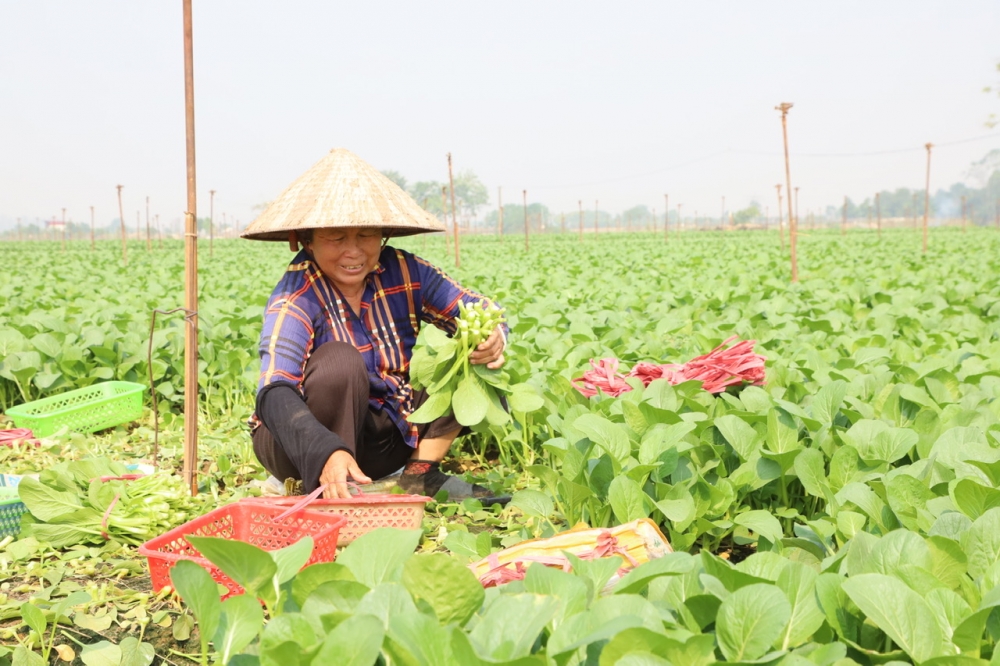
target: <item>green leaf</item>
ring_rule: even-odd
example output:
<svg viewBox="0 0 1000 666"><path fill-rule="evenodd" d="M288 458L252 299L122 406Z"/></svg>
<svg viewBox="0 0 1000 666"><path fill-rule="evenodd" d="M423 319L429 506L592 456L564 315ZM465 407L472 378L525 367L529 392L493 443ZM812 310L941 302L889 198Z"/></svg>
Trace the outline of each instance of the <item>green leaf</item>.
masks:
<svg viewBox="0 0 1000 666"><path fill-rule="evenodd" d="M768 652L771 646L782 634L791 616L791 605L783 592L775 586L767 584L754 584L738 589L722 602L716 618L716 633L721 651L730 661L744 661L758 659Z"/></svg>
<svg viewBox="0 0 1000 666"><path fill-rule="evenodd" d="M43 611L33 604L26 602L21 604L20 609L20 613L23 620L31 629L37 633L40 639L44 639L47 622Z"/></svg>
<svg viewBox="0 0 1000 666"><path fill-rule="evenodd" d="M554 506L553 501L549 495L533 489L524 489L514 493L510 501L509 505L517 508L527 515L538 517L547 520L554 510Z"/></svg>
<svg viewBox="0 0 1000 666"><path fill-rule="evenodd" d="M47 666L47 662L43 659L41 655L29 649L22 645L18 645L13 649L11 666ZM4 656L1 652L0 656Z"/></svg>
<svg viewBox="0 0 1000 666"><path fill-rule="evenodd" d="M402 578L403 584L415 600L423 599L430 605L441 624L455 623L463 626L482 605L485 595L482 585L470 569L460 564L453 558L441 553L416 554L404 564Z"/></svg>
<svg viewBox="0 0 1000 666"><path fill-rule="evenodd" d="M408 421L415 424L430 423L448 413L452 402L452 393L447 391L430 394L422 405L407 417Z"/></svg>
<svg viewBox="0 0 1000 666"><path fill-rule="evenodd" d="M791 617L775 646L784 650L802 645L824 624L824 615L816 599L815 586L818 575L813 569L799 562L791 561L778 574L776 585L786 596L791 606Z"/></svg>
<svg viewBox="0 0 1000 666"><path fill-rule="evenodd" d="M186 539L204 556L251 595L259 596L270 584L277 571L277 564L268 552L243 541L212 537L202 537L190 536ZM205 633L213 635L214 631Z"/></svg>
<svg viewBox="0 0 1000 666"><path fill-rule="evenodd" d="M338 557L338 562L349 569L357 581L373 588L380 583L400 580L403 563L412 556L420 541L422 534L421 530L403 530L391 528L378 528L361 536L347 546Z"/></svg>
<svg viewBox="0 0 1000 666"><path fill-rule="evenodd" d="M733 520L735 524L740 525L765 538L773 544L780 542L783 532L779 521L770 512L762 510L752 510L738 515Z"/></svg>
<svg viewBox="0 0 1000 666"><path fill-rule="evenodd" d="M221 603L221 614L213 640L214 647L219 656L219 663L228 664L232 656L240 652L254 640L262 629L264 620L263 611L259 602L253 597L246 595L236 595Z"/></svg>
<svg viewBox="0 0 1000 666"><path fill-rule="evenodd" d="M119 647L121 651L121 659L120 666L149 666L153 661L155 657L155 650L152 644L145 642L140 642L137 638L129 636L125 638L120 642Z"/></svg>
<svg viewBox="0 0 1000 666"><path fill-rule="evenodd" d="M485 609L476 625L469 634L469 639L476 647L479 654L493 661L517 659L529 655L538 635L555 615L559 607L559 602L554 598L531 594L505 594L498 597Z"/></svg>
<svg viewBox="0 0 1000 666"><path fill-rule="evenodd" d="M636 482L626 476L617 476L611 482L608 492L608 498L615 516L619 523L627 523L642 518L648 517L649 513L646 506L646 500L647 496Z"/></svg>
<svg viewBox="0 0 1000 666"><path fill-rule="evenodd" d="M631 448L627 433L624 427L613 423L600 415L587 413L580 416L573 422L573 427L582 433L616 460L622 462L629 457Z"/></svg>
<svg viewBox="0 0 1000 666"><path fill-rule="evenodd" d="M203 567L189 560L180 560L170 570L171 584L197 619L203 648L207 649L207 641L215 634L218 627L221 608L220 599L217 585L211 576Z"/></svg>
<svg viewBox="0 0 1000 666"><path fill-rule="evenodd" d="M81 661L87 666L121 666L122 660L122 651L120 647L111 643L105 639L98 642L84 646L80 654Z"/></svg>
<svg viewBox="0 0 1000 666"><path fill-rule="evenodd" d="M922 597L896 578L880 574L862 574L850 578L842 583L843 589L873 623L881 629L903 650L918 663L942 654L942 634L932 612Z"/></svg>
<svg viewBox="0 0 1000 666"><path fill-rule="evenodd" d="M411 595L401 583L382 583L369 591L365 594L355 608L354 613L373 615L382 621L383 627L388 628L391 618L402 614L417 613L418 611Z"/></svg>
<svg viewBox="0 0 1000 666"><path fill-rule="evenodd" d="M952 488L950 493L956 507L966 515L974 520L990 509L1000 506L1000 490L988 487L979 483L971 478L965 478L958 481Z"/></svg>
<svg viewBox="0 0 1000 666"><path fill-rule="evenodd" d="M824 385L815 395L812 402L812 415L820 422L828 425L833 423L834 419L842 404L848 388L847 382L840 380L835 380Z"/></svg>
<svg viewBox="0 0 1000 666"><path fill-rule="evenodd" d="M509 404L511 409L517 412L525 413L537 411L544 406L544 401L535 388L529 384L521 383L510 386L511 392L508 398Z"/></svg>
<svg viewBox="0 0 1000 666"><path fill-rule="evenodd" d="M742 461L746 462L761 448L762 440L750 425L736 415L728 414L715 419L714 425L722 434L735 451Z"/></svg>
<svg viewBox="0 0 1000 666"><path fill-rule="evenodd" d="M275 583L279 586L290 580L299 572L309 559L312 554L314 543L312 537L307 535L290 545L275 551L269 551L276 565Z"/></svg>
<svg viewBox="0 0 1000 666"><path fill-rule="evenodd" d="M80 496L71 492L62 492L43 484L38 480L27 476L22 478L17 488L19 497L34 517L42 521L48 522L81 509L83 506Z"/></svg>
<svg viewBox="0 0 1000 666"><path fill-rule="evenodd" d="M476 374L470 374L460 380L457 388L452 397L452 406L456 420L463 426L475 426L482 422L486 417L489 404L489 400L482 382Z"/></svg>
<svg viewBox="0 0 1000 666"><path fill-rule="evenodd" d="M996 562L1000 561L1000 508L994 508L987 511L974 521L972 525L964 534L962 538L962 546L968 557L968 573L976 580L986 573Z"/></svg>
<svg viewBox="0 0 1000 666"><path fill-rule="evenodd" d="M356 615L346 619L327 635L313 661L316 664L327 664L341 666L373 666L381 650L385 630L380 620L370 615Z"/></svg>
<svg viewBox="0 0 1000 666"><path fill-rule="evenodd" d="M436 666L440 665L459 666L452 658L451 633L431 616L421 613L409 613L402 615L395 615L390 618L388 635L384 642L384 648L393 665L406 666ZM462 633L457 627L454 631Z"/></svg>
<svg viewBox="0 0 1000 666"><path fill-rule="evenodd" d="M309 595L320 585L326 582L337 580L355 581L354 576L342 563L334 562L312 564L299 572L292 581L292 597L296 604L301 607Z"/></svg>

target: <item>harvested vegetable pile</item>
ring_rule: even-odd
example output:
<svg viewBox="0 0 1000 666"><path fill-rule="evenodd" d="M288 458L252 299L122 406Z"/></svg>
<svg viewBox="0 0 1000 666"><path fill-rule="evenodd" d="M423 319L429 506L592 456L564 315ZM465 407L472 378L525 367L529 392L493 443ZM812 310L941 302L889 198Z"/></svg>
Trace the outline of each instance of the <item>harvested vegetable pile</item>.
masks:
<svg viewBox="0 0 1000 666"><path fill-rule="evenodd" d="M30 512L23 515L20 538L32 537L55 548L65 548L78 544L100 545L109 540L138 545L188 520L193 501L179 478L168 473L145 475L129 475L124 465L106 458L96 458L58 464L42 472L37 480L26 476L18 486L19 496Z"/></svg>
<svg viewBox="0 0 1000 666"><path fill-rule="evenodd" d="M756 340L740 341L729 348L725 348L738 339L734 335L708 353L683 364L669 364L637 363L626 375L618 372L619 360L608 358L597 361L591 360L592 369L584 373L583 377L573 380L574 385L580 393L587 397L592 397L600 391L614 398L631 390L632 386L625 381L628 377L638 377L646 387L656 379L665 379L673 385L688 381L702 381L704 390L714 394L722 393L730 386L748 384L761 386L764 382L764 367L766 359L753 351Z"/></svg>
<svg viewBox="0 0 1000 666"><path fill-rule="evenodd" d="M450 338L434 327L428 327L424 333L426 344L415 349L410 365L412 385L416 389L427 388L427 401L408 418L412 423L427 423L453 412L457 421L464 426L475 426L486 420L492 425L502 425L508 422L510 417L503 407L499 396L511 393L506 373L501 370L490 370L484 365L471 365L468 356L504 322L504 310L482 299L478 304L467 305L460 301L456 335Z"/></svg>

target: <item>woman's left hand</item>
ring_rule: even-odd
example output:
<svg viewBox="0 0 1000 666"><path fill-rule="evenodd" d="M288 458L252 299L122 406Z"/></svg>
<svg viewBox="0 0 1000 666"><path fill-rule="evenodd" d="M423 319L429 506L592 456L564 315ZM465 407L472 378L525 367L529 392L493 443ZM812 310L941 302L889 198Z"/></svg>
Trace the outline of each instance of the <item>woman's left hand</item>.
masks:
<svg viewBox="0 0 1000 666"><path fill-rule="evenodd" d="M484 364L490 369L498 369L502 367L505 361L503 353L505 345L504 337L499 326L491 334L488 339L478 345L474 351L470 354L469 359L472 364Z"/></svg>

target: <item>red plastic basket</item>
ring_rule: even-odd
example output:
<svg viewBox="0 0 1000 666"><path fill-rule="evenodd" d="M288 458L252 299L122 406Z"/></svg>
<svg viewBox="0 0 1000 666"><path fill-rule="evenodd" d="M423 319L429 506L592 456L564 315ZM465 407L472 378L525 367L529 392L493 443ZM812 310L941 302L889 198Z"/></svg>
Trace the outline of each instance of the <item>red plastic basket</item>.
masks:
<svg viewBox="0 0 1000 666"><path fill-rule="evenodd" d="M280 521L274 519L284 511L283 506L238 502L211 511L143 544L138 552L147 558L153 590L158 591L170 584L169 571L176 562L183 559L194 561L206 569L218 583L226 587L228 591L223 598L243 593L243 589L199 553L187 540L186 536L211 536L246 542L266 550L276 550L292 544L306 536L311 536L314 541L313 552L306 565L335 561L338 533L348 520L339 515L308 510L298 512Z"/></svg>
<svg viewBox="0 0 1000 666"><path fill-rule="evenodd" d="M377 528L388 527L403 529L417 529L421 527L425 505L433 499L426 496L402 494L365 494L361 493L348 499L314 499L308 505L308 510L341 516L348 521L339 531L338 547L347 545L360 536ZM245 498L238 503L277 507L284 509L294 506L304 498L300 496L266 497Z"/></svg>

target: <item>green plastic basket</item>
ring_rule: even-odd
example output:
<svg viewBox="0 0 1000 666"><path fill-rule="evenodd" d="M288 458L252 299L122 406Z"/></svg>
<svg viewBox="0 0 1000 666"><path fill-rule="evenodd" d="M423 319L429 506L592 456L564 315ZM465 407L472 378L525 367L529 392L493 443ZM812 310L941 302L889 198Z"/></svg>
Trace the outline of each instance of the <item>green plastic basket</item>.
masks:
<svg viewBox="0 0 1000 666"><path fill-rule="evenodd" d="M21 525L20 516L28 511L26 506L19 498L17 488L12 488L4 487L0 489L0 539L9 536L15 536L20 533Z"/></svg>
<svg viewBox="0 0 1000 666"><path fill-rule="evenodd" d="M132 382L112 381L98 384L16 406L7 410L6 415L11 418L17 427L31 429L36 437L47 437L66 425L72 432L91 433L135 420L142 415L143 397L146 386Z"/></svg>

